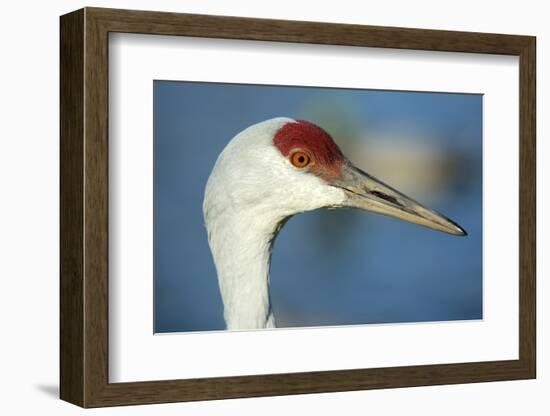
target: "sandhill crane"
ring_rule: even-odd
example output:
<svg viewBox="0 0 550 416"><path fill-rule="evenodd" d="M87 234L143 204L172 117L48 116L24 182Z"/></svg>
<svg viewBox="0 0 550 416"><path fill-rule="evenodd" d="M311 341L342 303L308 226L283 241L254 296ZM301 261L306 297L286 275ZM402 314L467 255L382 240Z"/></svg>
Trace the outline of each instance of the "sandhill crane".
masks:
<svg viewBox="0 0 550 416"><path fill-rule="evenodd" d="M467 235L460 226L438 213L422 206L415 201L354 166L344 155L328 133L316 125L306 121L280 117L264 121L246 128L232 139L219 156L206 185L203 210L210 248L213 256L224 307L224 317L228 329L254 329L275 327L275 319L270 305L269 286L269 269L273 242L281 228L290 217L298 213L323 208L355 208L390 216L455 235Z"/></svg>

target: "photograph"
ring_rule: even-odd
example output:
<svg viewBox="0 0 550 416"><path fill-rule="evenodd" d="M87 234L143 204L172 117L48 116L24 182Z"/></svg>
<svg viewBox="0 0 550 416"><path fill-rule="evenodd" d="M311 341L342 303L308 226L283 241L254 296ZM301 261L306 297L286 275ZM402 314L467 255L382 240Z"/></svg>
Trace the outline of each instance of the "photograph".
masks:
<svg viewBox="0 0 550 416"><path fill-rule="evenodd" d="M154 333L173 334L189 332L360 325L396 325L483 320L482 196L483 192L483 94L338 88L285 85L266 85L168 80L153 80L154 153Z"/></svg>
<svg viewBox="0 0 550 416"><path fill-rule="evenodd" d="M251 402L251 415L266 412L265 398L290 404L291 409L366 409L365 405L340 401L365 398L368 409L440 415L441 404L455 403L513 410L537 409L547 385L540 383L537 307L537 243L540 237L537 203L537 101L540 97L540 40L546 28L542 12L529 21L529 6L506 12L496 24L493 7L476 10L476 23L469 22L463 10L431 16L419 8L374 7L371 13L337 7L330 13L295 3L292 7L258 11L248 7L201 9L156 6L122 9L70 6L45 15L42 34L52 30L51 17L59 19L58 33L51 32L55 49L38 48L32 62L44 55L60 57L40 86L60 104L40 106L59 129L37 122L15 122L18 134L34 127L60 136L50 175L57 180L59 199L51 204L59 224L57 254L51 252L52 244L39 244L46 260L57 266L57 285L43 279L44 261L16 261L17 268L32 265L39 280L58 295L35 289L30 295L53 304L49 314L29 314L29 323L18 325L31 335L22 342L34 346L42 328L55 336L42 355L39 378L22 368L10 373L34 381L37 395L58 395L60 406L88 408L153 405L173 411L177 405L236 406ZM15 186L24 199L8 198L17 209L35 209L52 188ZM20 228L37 216L11 222L24 247L44 235L37 226ZM45 152L29 150L29 140L9 140L28 148L20 153L31 159L10 171L41 165ZM42 405L23 388L15 401ZM33 45L46 39L33 33L26 37ZM19 300L7 309L17 311L28 301ZM37 147L52 142L38 133ZM39 169L32 181L41 181L47 170ZM21 84L14 82L15 96L21 96ZM52 333L44 318L58 326ZM454 406L461 415L472 409Z"/></svg>

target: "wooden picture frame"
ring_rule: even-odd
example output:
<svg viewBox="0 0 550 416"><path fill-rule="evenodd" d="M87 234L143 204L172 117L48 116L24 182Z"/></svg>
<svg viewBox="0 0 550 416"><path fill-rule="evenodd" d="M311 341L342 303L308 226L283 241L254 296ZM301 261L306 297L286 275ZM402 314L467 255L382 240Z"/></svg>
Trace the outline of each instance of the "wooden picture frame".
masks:
<svg viewBox="0 0 550 416"><path fill-rule="evenodd" d="M60 131L61 136L60 291L60 395L62 399L83 407L92 407L342 391L536 378L535 278L536 229L535 150L535 55L535 37L524 36L412 29L322 23L91 8L86 8L62 16L60 22L61 110ZM519 56L520 76L519 106L520 132L520 214L519 323L519 360L514 360L297 373L122 383L109 383L108 374L108 89L108 35L114 32L339 45L509 55Z"/></svg>

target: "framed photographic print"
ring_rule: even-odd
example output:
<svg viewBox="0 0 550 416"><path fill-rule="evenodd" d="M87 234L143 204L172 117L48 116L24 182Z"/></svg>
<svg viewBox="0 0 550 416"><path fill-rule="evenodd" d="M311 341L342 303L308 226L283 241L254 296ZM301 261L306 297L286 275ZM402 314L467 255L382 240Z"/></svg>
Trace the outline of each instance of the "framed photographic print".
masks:
<svg viewBox="0 0 550 416"><path fill-rule="evenodd" d="M535 37L90 8L61 16L61 399L87 408L91 407L522 379L535 378Z"/></svg>

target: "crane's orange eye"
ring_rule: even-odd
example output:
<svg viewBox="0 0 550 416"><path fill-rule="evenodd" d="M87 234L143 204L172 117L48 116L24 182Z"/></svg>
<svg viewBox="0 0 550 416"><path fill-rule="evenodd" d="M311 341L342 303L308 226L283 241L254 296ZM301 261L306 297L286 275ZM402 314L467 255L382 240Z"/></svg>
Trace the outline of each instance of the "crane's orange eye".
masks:
<svg viewBox="0 0 550 416"><path fill-rule="evenodd" d="M311 159L309 155L305 152L301 151L296 151L291 155L290 160L293 165L298 168L303 168L309 165L311 161Z"/></svg>

